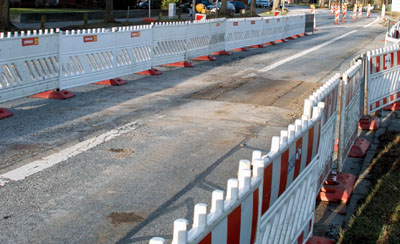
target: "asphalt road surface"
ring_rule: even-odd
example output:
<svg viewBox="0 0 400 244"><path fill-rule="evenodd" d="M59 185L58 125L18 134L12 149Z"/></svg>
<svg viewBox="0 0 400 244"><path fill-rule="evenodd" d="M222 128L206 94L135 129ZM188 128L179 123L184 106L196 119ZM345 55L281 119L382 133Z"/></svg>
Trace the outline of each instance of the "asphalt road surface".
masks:
<svg viewBox="0 0 400 244"><path fill-rule="evenodd" d="M201 202L210 204L211 192L215 189L225 189L227 180L236 176L239 159L250 159L253 150L269 151L271 137L299 117L302 111L303 99L337 72L342 72L347 69L352 58L367 50L383 46L385 27L379 24L375 15L370 18L337 26L333 25L333 16L326 10L320 10L317 17L317 32L313 35L300 38L262 49L252 49L247 52L237 52L230 56L219 56L215 62L194 62L195 68L173 68L159 67L165 74L153 77L134 75L124 77L128 82L126 86L112 87L92 85L71 89L77 96L73 99L61 101L25 98L4 103L0 106L14 112L14 117L0 121L0 225L0 243L147 243L151 237L158 236L171 240L173 223L176 218L192 219L194 204ZM47 167L32 165L46 159ZM292 9L300 13L309 9Z"/></svg>

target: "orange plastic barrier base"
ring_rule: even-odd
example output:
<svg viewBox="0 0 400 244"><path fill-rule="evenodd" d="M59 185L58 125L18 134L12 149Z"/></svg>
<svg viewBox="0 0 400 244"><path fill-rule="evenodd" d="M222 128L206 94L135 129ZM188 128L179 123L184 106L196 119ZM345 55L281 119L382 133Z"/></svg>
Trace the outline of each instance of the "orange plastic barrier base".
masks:
<svg viewBox="0 0 400 244"><path fill-rule="evenodd" d="M264 43L264 45L277 45L273 42L266 42L268 43Z"/></svg>
<svg viewBox="0 0 400 244"><path fill-rule="evenodd" d="M144 22L147 22L152 23L150 22L155 22L155 18L142 18L143 23Z"/></svg>
<svg viewBox="0 0 400 244"><path fill-rule="evenodd" d="M160 75L163 73L160 70L152 68L152 69L147 70L139 72L135 73L137 74L142 75Z"/></svg>
<svg viewBox="0 0 400 244"><path fill-rule="evenodd" d="M363 138L357 138L354 143L352 147L348 156L351 157L357 157L359 158L364 157L367 151L370 146L370 142L367 139Z"/></svg>
<svg viewBox="0 0 400 244"><path fill-rule="evenodd" d="M34 98L51 99L62 100L69 99L75 97L75 94L67 90L50 90L52 91L48 91L40 93L31 96L29 97Z"/></svg>
<svg viewBox="0 0 400 244"><path fill-rule="evenodd" d="M264 48L266 47L262 44L257 44L259 45L252 45L251 48Z"/></svg>
<svg viewBox="0 0 400 244"><path fill-rule="evenodd" d="M322 201L329 202L341 202L345 205L349 200L353 190L353 187L356 181L356 177L354 175L347 173L341 172L337 177L337 184L333 185L331 185L325 184L321 189L321 191L317 197L317 199Z"/></svg>
<svg viewBox="0 0 400 244"><path fill-rule="evenodd" d="M249 51L249 48L245 47L241 48L237 48L232 50L232 51L241 52L245 52Z"/></svg>
<svg viewBox="0 0 400 244"><path fill-rule="evenodd" d="M375 116L365 116L361 118L358 124L359 129L366 130L374 131L378 129L379 127L379 118Z"/></svg>
<svg viewBox="0 0 400 244"><path fill-rule="evenodd" d="M195 66L190 62L186 61L182 61L184 62L179 62L167 64L166 64L162 66L176 67L180 67L191 68Z"/></svg>
<svg viewBox="0 0 400 244"><path fill-rule="evenodd" d="M99 85L116 86L126 85L127 83L128 82L120 78L115 78L117 79L103 80L105 81L96 82L95 84Z"/></svg>
<svg viewBox="0 0 400 244"><path fill-rule="evenodd" d="M217 58L211 55L207 55L205 56L201 56L193 59L193 60L204 61L215 61L216 59Z"/></svg>
<svg viewBox="0 0 400 244"><path fill-rule="evenodd" d="M12 112L2 108L0 108L0 120L3 119L10 117L14 116L13 115L13 114Z"/></svg>
<svg viewBox="0 0 400 244"><path fill-rule="evenodd" d="M279 39L281 40L277 40L272 43L276 44L286 42L288 41L284 39Z"/></svg>
<svg viewBox="0 0 400 244"><path fill-rule="evenodd" d="M383 110L388 111L400 111L400 101L399 101L397 102L396 102L392 104L388 105L383 108Z"/></svg>
<svg viewBox="0 0 400 244"><path fill-rule="evenodd" d="M306 244L335 244L335 241L333 240L322 237L316 236L312 236L312 238L307 241Z"/></svg>
<svg viewBox="0 0 400 244"><path fill-rule="evenodd" d="M212 53L212 55L213 55L228 56L232 54L233 53L228 51L222 50L224 51L220 51Z"/></svg>

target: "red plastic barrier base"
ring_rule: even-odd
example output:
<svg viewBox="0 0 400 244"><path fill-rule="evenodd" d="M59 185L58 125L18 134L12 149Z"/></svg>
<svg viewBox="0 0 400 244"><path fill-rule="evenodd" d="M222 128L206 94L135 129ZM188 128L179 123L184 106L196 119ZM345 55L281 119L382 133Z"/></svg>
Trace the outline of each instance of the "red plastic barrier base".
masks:
<svg viewBox="0 0 400 244"><path fill-rule="evenodd" d="M266 42L268 43L264 43L264 45L277 45L273 42Z"/></svg>
<svg viewBox="0 0 400 244"><path fill-rule="evenodd" d="M142 18L143 23L144 22L147 22L152 23L150 22L155 22L155 18Z"/></svg>
<svg viewBox="0 0 400 244"><path fill-rule="evenodd" d="M117 79L103 80L105 81L96 82L95 84L99 85L116 86L126 85L127 83L128 82L120 78L115 78Z"/></svg>
<svg viewBox="0 0 400 244"><path fill-rule="evenodd" d="M306 33L302 33L297 36L301 37L306 36L308 35Z"/></svg>
<svg viewBox="0 0 400 244"><path fill-rule="evenodd" d="M285 38L288 40L292 40L296 39L300 37L299 35L295 35Z"/></svg>
<svg viewBox="0 0 400 244"><path fill-rule="evenodd" d="M0 108L0 120L3 119L10 117L14 116L13 115L13 114L12 112L2 108Z"/></svg>
<svg viewBox="0 0 400 244"><path fill-rule="evenodd" d="M379 118L375 116L365 116L361 118L358 124L359 129L366 130L374 131L378 129L379 127Z"/></svg>
<svg viewBox="0 0 400 244"><path fill-rule="evenodd" d="M400 111L400 101L399 101L397 102L396 102L392 104L388 105L383 108L383 110L388 111Z"/></svg>
<svg viewBox="0 0 400 244"><path fill-rule="evenodd" d="M216 59L216 57L209 55L205 55L207 56L201 56L193 59L193 60L204 61L215 61Z"/></svg>
<svg viewBox="0 0 400 244"><path fill-rule="evenodd" d="M272 43L276 44L286 42L288 41L284 39L279 39L281 40L277 40Z"/></svg>
<svg viewBox="0 0 400 244"><path fill-rule="evenodd" d="M48 91L40 93L31 96L29 97L34 98L51 99L62 100L69 99L75 97L75 94L67 90L50 90L52 91Z"/></svg>
<svg viewBox="0 0 400 244"><path fill-rule="evenodd" d="M245 47L241 48L237 48L232 50L232 51L241 52L245 52L249 51L249 48Z"/></svg>
<svg viewBox="0 0 400 244"><path fill-rule="evenodd" d="M348 156L351 157L357 157L359 158L364 157L367 151L370 146L370 142L367 139L363 138L357 138L354 143L352 147Z"/></svg>
<svg viewBox="0 0 400 244"><path fill-rule="evenodd" d="M253 45L250 47L255 48L264 48L266 47L262 44L258 44L260 45Z"/></svg>
<svg viewBox="0 0 400 244"><path fill-rule="evenodd" d="M144 71L138 72L135 74L144 75L160 75L163 73L160 70L152 68L153 69L151 69Z"/></svg>
<svg viewBox="0 0 400 244"><path fill-rule="evenodd" d="M306 244L335 244L335 241L333 240L322 237L316 236L312 236L312 238L307 241Z"/></svg>
<svg viewBox="0 0 400 244"><path fill-rule="evenodd" d="M329 185L325 184L321 189L321 191L317 197L318 200L329 202L341 202L345 205L349 200L353 190L353 187L356 181L356 177L354 175L341 172L337 177L337 181L338 183L334 185Z"/></svg>
<svg viewBox="0 0 400 244"><path fill-rule="evenodd" d="M228 56L232 54L233 53L228 51L222 50L224 51L220 51L212 53L212 55L213 55Z"/></svg>
<svg viewBox="0 0 400 244"><path fill-rule="evenodd" d="M186 61L182 61L184 62L179 62L167 64L166 64L162 66L176 67L180 67L191 68L195 66L190 62Z"/></svg>

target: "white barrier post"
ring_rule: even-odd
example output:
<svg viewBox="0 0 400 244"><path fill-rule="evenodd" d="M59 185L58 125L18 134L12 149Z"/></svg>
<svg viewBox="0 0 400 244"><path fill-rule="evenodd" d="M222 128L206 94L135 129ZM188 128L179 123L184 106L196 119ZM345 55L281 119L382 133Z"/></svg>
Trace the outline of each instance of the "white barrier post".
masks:
<svg viewBox="0 0 400 244"><path fill-rule="evenodd" d="M188 231L187 233L188 221L185 219L178 219L174 221L174 230L172 244L186 244L188 239Z"/></svg>
<svg viewBox="0 0 400 244"><path fill-rule="evenodd" d="M163 238L157 237L155 237L151 239L149 243L150 244L165 244L165 240Z"/></svg>

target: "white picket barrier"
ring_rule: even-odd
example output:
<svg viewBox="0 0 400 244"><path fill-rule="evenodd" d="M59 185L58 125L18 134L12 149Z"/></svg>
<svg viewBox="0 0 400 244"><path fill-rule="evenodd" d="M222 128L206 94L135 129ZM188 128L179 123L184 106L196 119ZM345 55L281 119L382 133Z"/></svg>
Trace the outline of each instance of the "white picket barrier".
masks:
<svg viewBox="0 0 400 244"><path fill-rule="evenodd" d="M367 94L368 102L367 107L368 113L374 112L390 104L400 100L400 84L399 80L400 72L400 46L396 45L391 47L367 52Z"/></svg>
<svg viewBox="0 0 400 244"><path fill-rule="evenodd" d="M263 44L262 39L261 41L263 27L264 23L263 18L246 18L246 24L248 28L248 31L246 32L245 39L248 46L257 45Z"/></svg>
<svg viewBox="0 0 400 244"><path fill-rule="evenodd" d="M361 61L357 61L354 65L347 70L343 75L342 91L341 92L341 109L339 131L339 140L338 163L338 170L341 171L345 159L348 155L352 146L353 145L358 134L358 123L363 115L363 102L362 91L364 83L362 80L362 71L363 67Z"/></svg>
<svg viewBox="0 0 400 244"><path fill-rule="evenodd" d="M245 40L246 33L247 31L246 26L248 25L246 20L244 19L227 19L226 24L225 49L228 50L233 50L233 49L245 47L249 45Z"/></svg>
<svg viewBox="0 0 400 244"><path fill-rule="evenodd" d="M187 45L186 58L191 59L191 58L195 58L201 56L209 55L210 53L209 47L210 43L210 25L209 21L196 21L186 26L188 27L187 28Z"/></svg>
<svg viewBox="0 0 400 244"><path fill-rule="evenodd" d="M239 164L238 179L229 179L227 185L227 193L224 199L224 191L216 190L212 193L211 209L207 212L207 204L201 203L195 205L192 229L188 230L188 221L184 219L177 219L174 224L173 244L199 243L204 244L229 244L236 243L240 244L257 243L305 243L312 233L312 227L317 183L317 176L319 139L323 112L323 103L318 107L314 107L312 119L305 115L293 125L289 125L287 130L281 131L281 136L272 137L271 152L264 156L258 151L254 151L252 162L242 159ZM150 243L160 242L164 240L153 238Z"/></svg>
<svg viewBox="0 0 400 244"><path fill-rule="evenodd" d="M153 49L152 66L154 66L172 63L186 61L186 55L187 45L186 47L187 27L190 22L175 22L173 23L158 23L153 26L153 43L152 47Z"/></svg>
<svg viewBox="0 0 400 244"><path fill-rule="evenodd" d="M284 17L281 16L277 16L273 18L273 22L274 28L272 35L272 38L275 40L280 40L285 38L285 27L286 21Z"/></svg>
<svg viewBox="0 0 400 244"><path fill-rule="evenodd" d="M305 15L291 15L293 16L289 16L288 27L289 25L288 32L288 37L305 33Z"/></svg>
<svg viewBox="0 0 400 244"><path fill-rule="evenodd" d="M333 168L333 159L334 145L337 132L337 122L338 116L337 112L339 101L340 74L336 74L315 92L307 99L305 100L304 109L304 114L310 116L312 111L311 110L312 107L315 106L320 102L324 102L325 106L325 111L323 119L323 125L321 131L320 145L319 152L320 157L318 169L319 181L319 187L317 188L318 192L326 179L331 172Z"/></svg>
<svg viewBox="0 0 400 244"><path fill-rule="evenodd" d="M30 95L44 91L57 88L58 87L59 65L58 51L59 35L55 33L53 29L49 30L45 30L9 33L0 33L0 98L0 102L4 102L10 100Z"/></svg>
<svg viewBox="0 0 400 244"><path fill-rule="evenodd" d="M400 44L400 22L394 24L390 29L385 36L385 47L390 47L388 46L396 45Z"/></svg>
<svg viewBox="0 0 400 244"><path fill-rule="evenodd" d="M209 33L210 37L209 48L209 53L212 54L212 53L225 50L225 43L226 23L226 19L224 18L220 18L218 19L213 19L208 21L209 23Z"/></svg>
<svg viewBox="0 0 400 244"><path fill-rule="evenodd" d="M260 43L265 43L272 42L276 40L274 36L275 35L274 30L275 32L275 27L277 23L277 21L273 18L275 17L266 17L261 20L264 22L262 26L261 36L261 40Z"/></svg>

